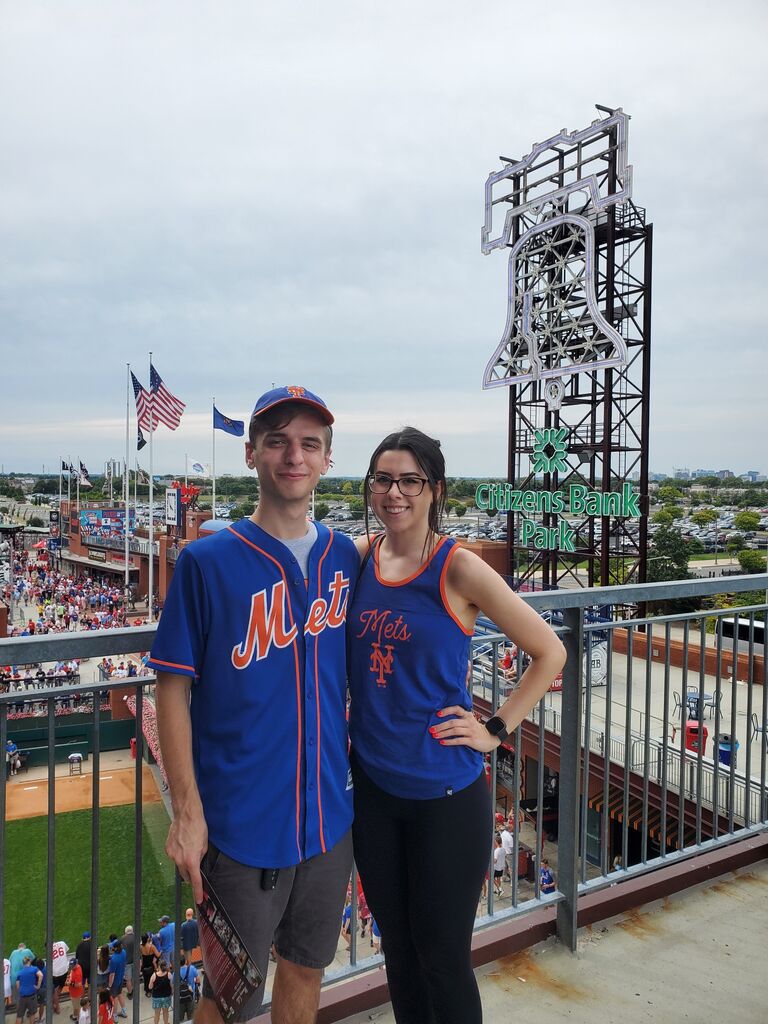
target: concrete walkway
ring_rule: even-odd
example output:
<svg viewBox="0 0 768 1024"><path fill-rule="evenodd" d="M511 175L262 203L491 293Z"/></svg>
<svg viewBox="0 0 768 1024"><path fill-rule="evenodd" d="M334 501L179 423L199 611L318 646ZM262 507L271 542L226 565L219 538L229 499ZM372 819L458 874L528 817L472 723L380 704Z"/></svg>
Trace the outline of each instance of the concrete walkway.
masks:
<svg viewBox="0 0 768 1024"><path fill-rule="evenodd" d="M768 942L768 863L764 862L580 932L577 954L572 955L552 940L488 965L477 972L487 1024L510 1022L593 1024L670 1024L674 1022L764 1024L768 1017L768 974L764 966L764 951ZM344 1024L395 1024L390 1005L344 1019Z"/></svg>

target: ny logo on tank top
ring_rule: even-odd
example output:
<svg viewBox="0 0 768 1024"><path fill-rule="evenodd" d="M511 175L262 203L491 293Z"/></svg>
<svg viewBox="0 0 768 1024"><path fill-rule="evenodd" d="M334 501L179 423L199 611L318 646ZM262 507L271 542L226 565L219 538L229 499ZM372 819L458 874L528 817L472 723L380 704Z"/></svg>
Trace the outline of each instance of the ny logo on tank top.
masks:
<svg viewBox="0 0 768 1024"><path fill-rule="evenodd" d="M271 648L282 649L293 643L298 634L298 628L293 619L285 582L281 579L272 586L269 601L266 588L252 595L249 619L245 638L232 648L231 659L234 668L246 669L254 658L258 661L266 658ZM305 634L317 637L323 630L337 628L345 623L349 590L349 579L338 570L329 586L330 601L318 596L309 607L303 629Z"/></svg>
<svg viewBox="0 0 768 1024"><path fill-rule="evenodd" d="M371 637L370 668L378 687L387 688L387 677L393 674L396 643L381 643L385 640L391 640L397 643L406 642L411 639L411 633L401 613L395 619L391 610L370 609L360 613L359 620L362 628L357 637L362 638L367 636Z"/></svg>
<svg viewBox="0 0 768 1024"><path fill-rule="evenodd" d="M383 652L379 643L374 641L371 645L370 666L372 673L376 673L376 682L379 687L387 687L386 675L391 675L393 670L393 645L386 644Z"/></svg>

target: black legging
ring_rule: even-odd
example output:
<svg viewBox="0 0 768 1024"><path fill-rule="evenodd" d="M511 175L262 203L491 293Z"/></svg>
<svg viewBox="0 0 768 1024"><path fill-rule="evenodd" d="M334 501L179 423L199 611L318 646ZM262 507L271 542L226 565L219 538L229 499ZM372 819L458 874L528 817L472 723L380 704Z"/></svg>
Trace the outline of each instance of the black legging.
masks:
<svg viewBox="0 0 768 1024"><path fill-rule="evenodd" d="M353 827L355 857L369 907L381 931L391 1000L397 1024L480 1024L483 1012L470 958L471 940L479 896L490 861L491 808L489 791L484 771L473 784L453 795L427 801L393 797L376 786L353 759L355 817Z"/></svg>

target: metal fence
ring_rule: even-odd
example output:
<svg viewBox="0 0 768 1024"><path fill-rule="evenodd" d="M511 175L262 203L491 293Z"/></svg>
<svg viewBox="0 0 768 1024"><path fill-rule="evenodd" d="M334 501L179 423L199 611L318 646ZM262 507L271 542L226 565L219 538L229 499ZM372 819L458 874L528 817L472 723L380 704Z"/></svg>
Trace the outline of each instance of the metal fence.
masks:
<svg viewBox="0 0 768 1024"><path fill-rule="evenodd" d="M732 596L768 586L768 575L655 584L526 594L523 599L555 622L569 653L560 693L548 694L489 761L491 792L500 784L511 794L511 818L534 826L535 839L529 861L533 878L525 880L512 870L510 896L500 905L490 884L476 923L481 929L550 902L557 905L558 937L574 950L579 895L765 830L768 826L765 729L768 718L768 685L763 646L755 641L755 622L765 615L768 604L605 622L605 608L686 598L698 602L726 590ZM133 878L121 880L133 886L134 976L138 982L138 939L146 922L142 921L143 813L143 763L156 737L145 735L155 677L100 681L34 692L38 721L45 726L47 802L46 948L49 954L62 923L55 917L57 836L55 763L61 755L62 700L129 688L135 713L135 729ZM21 665L129 654L150 648L155 627L0 640L0 664ZM516 671L505 673L499 666L506 638L486 627L473 639L473 686L476 708L486 714L499 706L524 668L525 652L516 653ZM92 700L90 867L90 888L91 977L96 977L97 938L103 925L99 908L101 728L106 714L99 700ZM543 814L547 803L556 807L557 890L542 894L539 873L547 827ZM712 757L705 754L703 705L694 730L687 728L693 703L685 688L696 681L700 699L710 698L713 737L731 736L730 758L720 739ZM349 965L327 978L332 982L381 963L381 957L360 957L354 898ZM20 693L0 693L0 748L14 729ZM739 653L738 640L728 641L716 624L724 615L740 617L750 626L746 652ZM0 904L5 909L6 876L16 868L6 860L6 828L0 831ZM0 791L0 821L6 822L7 762L3 761ZM182 918L182 886L176 875L173 908L178 933ZM598 678L592 656L595 644L602 644L606 663ZM46 1021L52 1024L52 975L46 972ZM132 1010L134 1024L142 1015L141 985L136 984ZM520 862L520 827L512 829L514 866ZM0 949L21 938L4 934L4 916L0 913ZM525 759L536 765L533 785ZM734 739L744 737L737 760ZM172 969L178 977L178 942ZM494 834L488 837L490 865ZM178 986L173 1011L178 1020Z"/></svg>

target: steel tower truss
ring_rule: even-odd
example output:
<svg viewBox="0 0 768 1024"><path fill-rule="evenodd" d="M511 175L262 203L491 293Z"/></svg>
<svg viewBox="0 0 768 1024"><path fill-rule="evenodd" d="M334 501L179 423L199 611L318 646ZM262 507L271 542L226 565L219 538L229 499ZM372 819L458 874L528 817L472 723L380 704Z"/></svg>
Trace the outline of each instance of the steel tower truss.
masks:
<svg viewBox="0 0 768 1024"><path fill-rule="evenodd" d="M652 228L632 198L632 169L627 162L628 116L621 111L597 107L607 115L580 132L561 132L535 147L521 161L502 157L504 167L487 178L482 250L508 249L508 314L502 338L486 367L483 387L509 387L509 484L516 489L568 490L571 484L584 484L592 491L615 492L631 481L639 491L641 518L566 516L575 538L575 551L536 550L520 544L521 513L508 513L509 572L517 586L550 587L638 582L646 579ZM567 428L567 454L544 462L555 469L535 474L534 444L537 430ZM557 515L546 511L524 514L544 527L555 527Z"/></svg>

